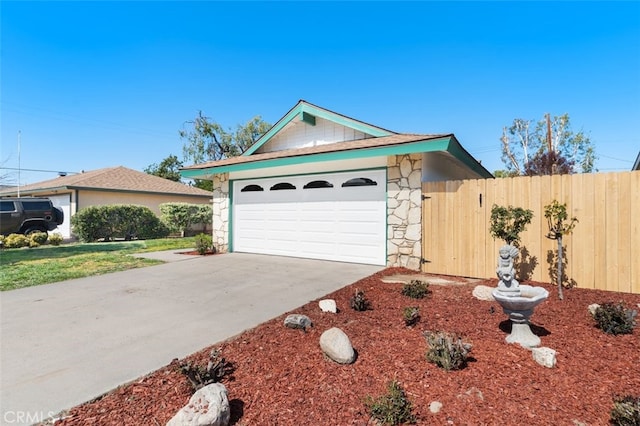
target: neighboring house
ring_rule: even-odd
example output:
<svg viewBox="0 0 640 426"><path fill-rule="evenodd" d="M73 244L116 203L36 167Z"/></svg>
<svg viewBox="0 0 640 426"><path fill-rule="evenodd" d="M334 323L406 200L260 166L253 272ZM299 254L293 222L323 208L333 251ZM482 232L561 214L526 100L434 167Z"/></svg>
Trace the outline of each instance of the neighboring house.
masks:
<svg viewBox="0 0 640 426"><path fill-rule="evenodd" d="M212 193L204 190L120 166L64 176L20 187L20 196L33 196L50 198L55 206L62 208L65 216L63 224L57 230L66 238L71 237L70 217L83 208L90 206L118 204L135 204L149 207L155 214L160 215L159 205L168 202L182 202L198 204L211 204ZM10 190L0 191L1 196L17 196L17 187Z"/></svg>
<svg viewBox="0 0 640 426"><path fill-rule="evenodd" d="M494 177L461 146L453 134L424 135L400 134L336 113L301 100L247 151L241 156L186 167L181 170L183 177L214 180L213 231L214 241L220 251L247 252L392 266L404 266L419 270L421 260L422 216L422 181L488 178Z"/></svg>
<svg viewBox="0 0 640 426"><path fill-rule="evenodd" d="M640 169L640 152L639 152L634 164L631 170L634 171L639 171Z"/></svg>

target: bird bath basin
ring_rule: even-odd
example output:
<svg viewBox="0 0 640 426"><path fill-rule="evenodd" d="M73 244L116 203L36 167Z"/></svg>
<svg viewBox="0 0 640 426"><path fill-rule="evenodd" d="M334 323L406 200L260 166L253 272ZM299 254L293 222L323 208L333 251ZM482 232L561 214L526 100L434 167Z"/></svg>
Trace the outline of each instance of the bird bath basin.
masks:
<svg viewBox="0 0 640 426"><path fill-rule="evenodd" d="M505 314L509 315L512 325L512 329L511 334L507 336L505 340L509 343L517 343L524 347L529 348L539 346L541 342L540 338L533 333L530 328L529 318L532 314L535 307L548 298L549 292L542 287L535 287L527 285L519 285L516 291L503 292L498 287L492 291L493 297L502 307Z"/></svg>

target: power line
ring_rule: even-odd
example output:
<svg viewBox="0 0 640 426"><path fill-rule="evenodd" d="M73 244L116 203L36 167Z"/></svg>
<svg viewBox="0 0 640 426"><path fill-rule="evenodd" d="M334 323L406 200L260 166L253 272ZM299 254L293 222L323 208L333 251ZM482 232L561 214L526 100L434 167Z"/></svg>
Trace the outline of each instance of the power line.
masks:
<svg viewBox="0 0 640 426"><path fill-rule="evenodd" d="M607 155L601 154L596 153L597 156L604 157L610 159L611 159L628 163L633 163L633 160L623 159L612 157Z"/></svg>
<svg viewBox="0 0 640 426"><path fill-rule="evenodd" d="M79 174L79 172L64 171L54 170L31 169L20 168L6 167L0 167L0 170L14 170L19 171L40 172L52 173L65 174Z"/></svg>

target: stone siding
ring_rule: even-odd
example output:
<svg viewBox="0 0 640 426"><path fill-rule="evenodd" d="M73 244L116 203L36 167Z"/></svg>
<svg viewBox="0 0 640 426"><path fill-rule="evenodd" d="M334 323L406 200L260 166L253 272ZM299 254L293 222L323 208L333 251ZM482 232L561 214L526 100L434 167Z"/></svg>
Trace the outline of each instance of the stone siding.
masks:
<svg viewBox="0 0 640 426"><path fill-rule="evenodd" d="M213 243L219 253L227 253L229 245L229 209L230 205L229 198L229 182L228 173L220 174L214 176L213 185L213 207L212 230Z"/></svg>
<svg viewBox="0 0 640 426"><path fill-rule="evenodd" d="M388 160L387 195L387 267L405 267L416 270L420 270L422 254L422 186L421 182L422 172L422 154L409 154L407 155L390 156Z"/></svg>

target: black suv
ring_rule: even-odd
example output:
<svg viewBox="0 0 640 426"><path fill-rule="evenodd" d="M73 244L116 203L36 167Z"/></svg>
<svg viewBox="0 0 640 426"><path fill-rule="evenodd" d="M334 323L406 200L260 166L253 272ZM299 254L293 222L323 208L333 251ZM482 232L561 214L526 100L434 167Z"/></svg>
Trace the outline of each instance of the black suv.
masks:
<svg viewBox="0 0 640 426"><path fill-rule="evenodd" d="M53 230L59 225L63 223L64 215L62 210L52 205L51 201L47 198L23 197L21 198L4 198L0 199L0 235L7 235L15 233L27 235L36 232L45 232Z"/></svg>

